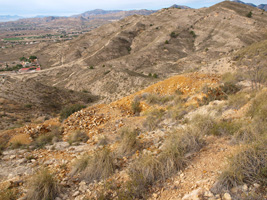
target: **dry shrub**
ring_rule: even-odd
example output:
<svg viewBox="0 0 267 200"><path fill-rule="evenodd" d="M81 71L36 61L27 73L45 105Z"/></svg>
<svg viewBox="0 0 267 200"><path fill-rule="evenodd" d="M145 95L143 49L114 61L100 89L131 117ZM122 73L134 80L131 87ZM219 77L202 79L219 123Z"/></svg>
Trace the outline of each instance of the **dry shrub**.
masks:
<svg viewBox="0 0 267 200"><path fill-rule="evenodd" d="M266 187L267 183L267 141L266 137L259 140L251 145L244 147L234 156L230 160L229 166L221 175L218 182L214 185L213 190L217 192L219 191L232 189L230 188L246 183L248 184L259 183Z"/></svg>
<svg viewBox="0 0 267 200"><path fill-rule="evenodd" d="M145 98L148 104L158 104L162 105L172 100L173 100L174 96L162 96L155 94L147 94Z"/></svg>
<svg viewBox="0 0 267 200"><path fill-rule="evenodd" d="M118 148L117 153L120 155L130 155L140 148L141 145L138 139L137 140L138 132L137 130L132 130L126 127L121 130L121 139Z"/></svg>
<svg viewBox="0 0 267 200"><path fill-rule="evenodd" d="M233 109L239 109L244 106L244 105L248 103L249 99L249 98L248 94L247 94L243 92L239 92L239 93L231 95L228 96L228 106Z"/></svg>
<svg viewBox="0 0 267 200"><path fill-rule="evenodd" d="M79 131L75 131L69 134L69 137L68 135L67 140L70 145L75 144L79 144L81 142L87 142L89 138L85 132L78 130Z"/></svg>
<svg viewBox="0 0 267 200"><path fill-rule="evenodd" d="M80 172L80 175L81 179L87 180L88 182L92 182L95 180L99 181L99 180L108 178L113 172L114 174L115 168L114 159L109 149L105 148L104 148L97 151L92 155L87 155L77 160L74 164L71 175L72 174L73 175L79 172Z"/></svg>
<svg viewBox="0 0 267 200"><path fill-rule="evenodd" d="M53 174L52 174L46 169L42 169L36 174L35 174L29 182L29 190L26 196L26 199L31 200L42 200L55 199L58 195L60 191L59 185L58 184L55 179Z"/></svg>
<svg viewBox="0 0 267 200"><path fill-rule="evenodd" d="M130 194L128 195L133 197L133 199L138 198L138 199L143 198L146 196L146 191L148 186L153 184L158 180L162 179L164 175L162 163L159 161L160 160L152 155L143 154L140 158L139 158L131 165L129 169L130 181L128 181L126 185L127 191Z"/></svg>
<svg viewBox="0 0 267 200"><path fill-rule="evenodd" d="M204 144L204 142L202 138L201 133L193 129L188 129L185 131L177 130L169 135L165 140L162 152L159 156L159 158L164 168L164 177L167 177L166 178L179 171L185 167L188 161L189 156L194 152L198 151Z"/></svg>
<svg viewBox="0 0 267 200"><path fill-rule="evenodd" d="M257 96L252 100L252 103L249 109L247 114L254 119L256 118L264 123L266 123L267 121L267 106L266 102L267 96L267 91L265 90L260 92L259 92Z"/></svg>
<svg viewBox="0 0 267 200"><path fill-rule="evenodd" d="M150 131L151 131L158 127L159 124L163 117L165 111L161 109L155 109L151 110L151 111L147 113L147 117L143 125L144 127Z"/></svg>
<svg viewBox="0 0 267 200"><path fill-rule="evenodd" d="M135 97L131 104L131 109L134 114L139 115L139 113L140 113L142 109L140 103L140 98L139 97Z"/></svg>
<svg viewBox="0 0 267 200"><path fill-rule="evenodd" d="M50 132L43 134L37 137L35 141L34 142L34 147L37 148L44 148L45 145L50 144L51 144L54 137L54 135Z"/></svg>
<svg viewBox="0 0 267 200"><path fill-rule="evenodd" d="M233 135L240 129L242 125L241 123L237 121L223 120L214 120L211 116L207 115L196 115L191 121L192 126L197 130L203 134L210 135L220 136L225 135Z"/></svg>
<svg viewBox="0 0 267 200"><path fill-rule="evenodd" d="M202 147L204 143L202 139L200 134L192 130L183 131L177 131L170 134L165 141L162 151L158 156L154 156L149 154L144 154L139 158L130 166L129 170L130 180L127 186L127 191L135 198L143 198L145 197L148 186L155 184L156 181L161 180L165 180L174 174L181 170L186 166L190 156L192 153L198 151Z"/></svg>

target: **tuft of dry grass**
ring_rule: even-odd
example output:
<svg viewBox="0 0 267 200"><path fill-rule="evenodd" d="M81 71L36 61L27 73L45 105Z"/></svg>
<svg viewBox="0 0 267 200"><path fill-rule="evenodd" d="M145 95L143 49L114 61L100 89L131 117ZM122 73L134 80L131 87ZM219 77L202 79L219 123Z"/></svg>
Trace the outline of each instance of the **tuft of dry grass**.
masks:
<svg viewBox="0 0 267 200"><path fill-rule="evenodd" d="M68 136L67 140L70 145L75 144L81 142L87 142L87 141L89 138L85 132L81 131L75 131L73 132Z"/></svg>
<svg viewBox="0 0 267 200"><path fill-rule="evenodd" d="M131 104L131 108L132 112L136 115L139 115L142 109L140 103L140 98L139 97L135 97Z"/></svg>
<svg viewBox="0 0 267 200"><path fill-rule="evenodd" d="M239 92L239 93L231 95L228 96L228 106L233 109L239 109L244 106L244 105L248 103L249 99L249 98L248 94L247 94L243 92Z"/></svg>
<svg viewBox="0 0 267 200"><path fill-rule="evenodd" d="M154 109L152 110L147 113L147 117L145 121L144 122L143 126L150 131L151 131L158 127L159 124L162 119L165 112L164 110L160 109Z"/></svg>
<svg viewBox="0 0 267 200"><path fill-rule="evenodd" d="M2 188L0 188L0 199L3 200L15 200L19 197L16 196L18 196L18 192L14 189Z"/></svg>
<svg viewBox="0 0 267 200"><path fill-rule="evenodd" d="M174 99L174 96L162 96L155 94L147 94L145 98L147 103L150 104L158 104L162 105Z"/></svg>
<svg viewBox="0 0 267 200"><path fill-rule="evenodd" d="M238 153L231 158L227 169L223 172L219 178L218 182L214 185L213 190L216 191L228 190L236 186L246 183L248 184L259 183L266 187L267 183L267 138L265 137L257 141L252 144L242 148Z"/></svg>
<svg viewBox="0 0 267 200"><path fill-rule="evenodd" d="M121 138L118 148L117 153L119 155L130 155L140 148L141 145L138 139L137 140L138 132L137 130L132 130L126 127L121 130L121 134L120 138Z"/></svg>
<svg viewBox="0 0 267 200"><path fill-rule="evenodd" d="M174 174L183 169L187 165L190 155L198 150L202 147L204 143L201 137L201 133L195 132L192 130L185 131L176 131L172 133L166 138L162 151L158 156L154 156L150 154L144 154L139 157L129 168L130 181L128 182L127 189L130 194L135 198L144 198L147 190L149 186L160 180L165 180Z"/></svg>
<svg viewBox="0 0 267 200"><path fill-rule="evenodd" d="M95 180L99 181L99 180L108 178L110 175L114 173L115 169L114 158L112 154L109 149L105 148L104 148L97 151L93 154L91 155L87 155L76 161L73 167L72 172L71 174L75 174L79 172L80 172L80 175L81 179L87 180L88 182L92 182Z"/></svg>
<svg viewBox="0 0 267 200"><path fill-rule="evenodd" d="M59 185L58 184L54 177L54 175L50 173L47 169L42 169L36 174L35 174L29 182L29 190L26 196L26 199L31 200L42 200L55 199L59 193L60 191Z"/></svg>

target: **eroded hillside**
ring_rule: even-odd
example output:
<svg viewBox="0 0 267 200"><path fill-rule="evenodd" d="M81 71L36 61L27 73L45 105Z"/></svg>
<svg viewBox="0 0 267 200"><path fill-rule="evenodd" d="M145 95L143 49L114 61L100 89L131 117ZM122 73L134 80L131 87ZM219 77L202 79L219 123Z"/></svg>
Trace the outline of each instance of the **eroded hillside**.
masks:
<svg viewBox="0 0 267 200"><path fill-rule="evenodd" d="M247 175L240 171L244 179L226 171L228 164L227 157L249 149L253 150L253 145L257 144L260 158L255 153L245 159L262 159L262 164L255 165L256 169L261 171L266 165L266 143L262 143L266 135L263 124L255 130L255 125L264 122L264 113L260 114L254 108L265 109L263 104L254 103L267 96L265 88L255 96L244 87L240 90L239 82L232 82L236 79L229 80L229 74L222 77L210 74L191 73L175 76L155 84L143 90L114 102L107 104L94 105L73 114L61 123L58 118L52 119L40 124L33 124L17 129L1 132L1 139L4 145L1 160L1 194L23 199L41 198L45 195L39 187L45 187L43 180L47 179L51 185L50 198L65 199L167 199L215 199L266 198L265 176L263 171L258 173L250 171L249 164L241 160L247 173L251 173L250 179L245 179Z"/></svg>

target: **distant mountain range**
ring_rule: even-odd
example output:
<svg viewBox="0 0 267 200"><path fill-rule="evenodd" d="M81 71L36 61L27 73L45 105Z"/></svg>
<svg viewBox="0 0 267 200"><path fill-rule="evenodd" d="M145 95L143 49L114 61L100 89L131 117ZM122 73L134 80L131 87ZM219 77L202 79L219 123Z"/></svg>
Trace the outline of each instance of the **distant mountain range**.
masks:
<svg viewBox="0 0 267 200"><path fill-rule="evenodd" d="M0 15L0 22L14 21L15 20L21 19L24 17L16 15L11 16L13 15Z"/></svg>
<svg viewBox="0 0 267 200"><path fill-rule="evenodd" d="M132 10L128 11L118 10L108 10L97 9L93 10L87 11L81 14L70 16L70 18L79 18L83 20L86 19L96 19L94 18L101 19L112 18L116 19L120 19L124 17L129 16L134 14L147 15L151 14L157 11L158 10L145 10L147 9L139 10ZM25 19L24 17L16 15L0 15L0 22L14 21L20 19ZM233 0L231 1L247 5L261 9L266 10L267 12L267 4L262 4L258 5L258 6L252 3L246 3L242 1L238 0ZM170 8L190 9L191 8L187 6L174 4L175 5L170 6ZM46 18L50 16L37 15L39 16L33 17L36 18ZM63 18L54 16L52 17L59 18ZM67 17L62 17L65 18Z"/></svg>
<svg viewBox="0 0 267 200"><path fill-rule="evenodd" d="M267 4L262 4L258 5L258 6L252 3L246 3L242 1L238 0L233 0L233 2L235 2L247 5L254 7L256 7L260 9L262 9L266 11L267 11Z"/></svg>
<svg viewBox="0 0 267 200"><path fill-rule="evenodd" d="M186 9L190 9L190 7L181 5L173 4L175 5L173 5L169 8L175 8Z"/></svg>

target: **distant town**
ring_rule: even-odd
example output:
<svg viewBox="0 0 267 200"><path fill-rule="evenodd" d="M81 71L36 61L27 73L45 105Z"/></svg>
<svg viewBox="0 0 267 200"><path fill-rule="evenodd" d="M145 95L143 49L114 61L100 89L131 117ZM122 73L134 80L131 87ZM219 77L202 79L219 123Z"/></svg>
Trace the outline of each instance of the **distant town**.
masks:
<svg viewBox="0 0 267 200"><path fill-rule="evenodd" d="M24 57L19 58L19 61L10 63L4 62L6 63L0 63L0 71L11 71L19 73L23 73L32 72L40 71L41 69L41 67L36 56L32 55L27 58L23 56Z"/></svg>

